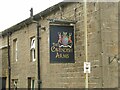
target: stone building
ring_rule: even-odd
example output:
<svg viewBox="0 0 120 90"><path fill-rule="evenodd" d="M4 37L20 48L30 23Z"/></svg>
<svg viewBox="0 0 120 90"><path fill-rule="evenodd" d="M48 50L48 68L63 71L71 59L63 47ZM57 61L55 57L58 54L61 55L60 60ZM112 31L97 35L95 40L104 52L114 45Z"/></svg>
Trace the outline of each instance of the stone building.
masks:
<svg viewBox="0 0 120 90"><path fill-rule="evenodd" d="M40 43L40 71L41 87L44 88L85 88L86 83L85 82L84 64L85 60L85 45L84 14L84 2L62 2L49 8L11 27L3 31L0 38L1 42L0 47L2 58L0 62L2 61L2 67L0 67L2 69L2 73L1 77L6 77L6 87L8 87L8 50L7 41L8 33L10 33L9 37L10 53L11 76L11 88L37 88L38 82L38 71L37 64L38 66L37 57L37 25L35 21L38 21L40 25L40 39L39 37ZM91 64L91 73L88 74L88 88L119 88L119 63L117 62L119 53L118 46L119 48L119 43L118 34L119 36L118 27L118 3L112 2L87 2L87 33L88 39L87 37L88 56L88 60ZM74 26L74 62L71 63L67 62L62 62L54 63L50 62L50 44L49 46L50 40L50 25L63 26ZM59 37L54 37L57 38Z"/></svg>

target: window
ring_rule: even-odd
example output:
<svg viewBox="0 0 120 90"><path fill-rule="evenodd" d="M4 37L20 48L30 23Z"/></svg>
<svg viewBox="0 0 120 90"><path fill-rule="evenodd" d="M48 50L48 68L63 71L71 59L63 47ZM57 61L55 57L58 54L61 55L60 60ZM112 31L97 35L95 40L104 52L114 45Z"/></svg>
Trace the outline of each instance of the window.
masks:
<svg viewBox="0 0 120 90"><path fill-rule="evenodd" d="M28 77L28 90L35 90L35 82L34 78Z"/></svg>
<svg viewBox="0 0 120 90"><path fill-rule="evenodd" d="M14 90L17 90L18 79L12 79L12 82Z"/></svg>
<svg viewBox="0 0 120 90"><path fill-rule="evenodd" d="M14 39L13 42L13 47L14 51L13 52L14 60L17 61L18 61L18 43L17 39Z"/></svg>
<svg viewBox="0 0 120 90"><path fill-rule="evenodd" d="M35 81L34 83L34 79L31 79L31 89L34 90L35 86L34 85Z"/></svg>
<svg viewBox="0 0 120 90"><path fill-rule="evenodd" d="M36 59L35 55L36 57L35 50L35 37L33 37L31 38L30 47L31 59L31 61L35 61Z"/></svg>

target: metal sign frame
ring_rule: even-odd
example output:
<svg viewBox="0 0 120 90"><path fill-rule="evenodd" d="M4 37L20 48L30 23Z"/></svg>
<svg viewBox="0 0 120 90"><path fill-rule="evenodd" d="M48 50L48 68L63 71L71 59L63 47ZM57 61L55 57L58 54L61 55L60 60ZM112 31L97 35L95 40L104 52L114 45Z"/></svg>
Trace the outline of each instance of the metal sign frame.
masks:
<svg viewBox="0 0 120 90"><path fill-rule="evenodd" d="M56 24L56 23L51 23L49 24L50 27L49 27L49 41L50 43L49 43L49 47L50 49L49 50L50 50L50 63L74 63L75 62L75 55L74 55L75 53L74 53L74 46L75 46L74 36L75 36L75 28L74 25L68 25L68 24L65 24L63 23L63 24L59 24L58 23ZM61 56L62 58L61 59L55 59L55 58L53 58L53 56L51 57L52 54L51 54L52 52L51 52L51 46L52 44L51 43L53 43L53 42L51 42L51 26L53 26L54 27L55 26L55 27L59 27L60 28L60 27L68 27L68 28L72 28L73 31L72 31L73 36L72 36L72 40L73 40L73 46L71 50L73 50L72 54L73 53L73 55L71 55L69 59L64 58ZM57 31L53 30L53 33L54 33L54 31L55 31L56 34L58 32L62 33L62 31L64 31L67 32L67 30L62 30L62 31L61 30L57 30ZM70 31L69 31L70 32ZM54 34L53 35L54 35ZM67 34L68 35L68 34ZM55 38L55 37L54 37ZM58 38L58 37L57 37ZM64 47L63 48L64 48ZM56 52L57 53L57 52ZM61 55L62 55L62 54Z"/></svg>

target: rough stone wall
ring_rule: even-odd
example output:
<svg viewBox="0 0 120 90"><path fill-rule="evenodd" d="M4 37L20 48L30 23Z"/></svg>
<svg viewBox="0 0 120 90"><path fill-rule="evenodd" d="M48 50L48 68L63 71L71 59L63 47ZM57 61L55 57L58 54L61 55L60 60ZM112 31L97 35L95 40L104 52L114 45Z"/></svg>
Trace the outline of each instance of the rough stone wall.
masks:
<svg viewBox="0 0 120 90"><path fill-rule="evenodd" d="M42 69L42 86L44 87L48 87L53 88L51 87L62 88L84 88L85 86L85 75L83 71L83 66L85 59L85 52L84 47L85 49L84 40L84 18L83 3L72 3L68 5L64 6L62 12L59 11L55 12L47 17L45 18L50 18L54 19L54 18L58 19L62 18L63 19L73 20L77 20L77 22L75 26L75 63L69 63L59 64L61 63L55 64L49 63L49 41L47 42L48 44L44 43L46 44L41 45L42 53L41 51L42 56L41 58L42 66L41 71ZM92 88L100 88L101 86L101 70L100 66L101 54L101 39L99 19L99 4L93 3L88 3L88 58L92 65L92 70L90 75L89 73L89 87ZM48 37L43 37L42 36L41 42L46 42L47 39L48 41ZM47 27L49 26L43 23L46 20L44 20L40 22L43 26ZM47 28L47 36L49 36L49 28ZM41 35L45 35L46 32L42 32L45 33ZM47 56L45 60L44 55ZM46 38L46 40L44 39ZM44 48L46 49L43 49ZM50 82L52 83L49 83Z"/></svg>
<svg viewBox="0 0 120 90"><path fill-rule="evenodd" d="M2 77L2 49L0 49L0 77ZM0 36L0 46L2 46L2 38Z"/></svg>
<svg viewBox="0 0 120 90"><path fill-rule="evenodd" d="M36 60L35 62L31 62L30 57L30 41L31 37L35 36L36 34L36 28L34 24L33 24L29 26L27 26L24 28L12 34L10 38L11 46L11 79L18 79L18 88L27 88L28 86L28 77L36 77ZM15 61L13 53L13 40L16 39L17 37L18 45L18 61Z"/></svg>
<svg viewBox="0 0 120 90"><path fill-rule="evenodd" d="M118 3L95 3L91 2L93 3L87 3L88 7L88 16L88 23L87 27L88 31L88 59L91 63L91 72L89 75L89 87L92 88L102 88L100 87L107 88L114 88L118 87L118 66L116 61L110 64L108 62L108 57L113 57L118 54ZM48 48L40 50L42 51L41 53L43 57L44 53L47 59L41 57L41 60L42 64L46 64L47 65L42 65L42 82L43 80L42 86L45 87L54 87L75 88L84 88L85 86L85 75L83 72L83 64L85 60L84 43L84 19L83 14L84 16L83 7L83 3L75 3L64 6L62 12L60 11L55 12L47 17L45 18L54 18L61 19L59 18L73 20L77 20L77 22L75 26L75 63L73 64L68 64L70 63L64 64L50 64L49 61L49 50ZM47 39L47 37L42 37L41 42L48 40ZM48 27L46 23L42 25ZM48 44L46 46L43 44L44 45L42 46L49 47ZM41 23L45 21L44 19ZM49 29L48 31L48 36L49 34ZM41 46L41 48L45 48L43 47ZM44 62L43 63L43 58L44 60ZM47 53L44 52L48 51L47 52ZM47 67L47 68L44 67L48 66ZM50 81L51 83L48 82Z"/></svg>
<svg viewBox="0 0 120 90"><path fill-rule="evenodd" d="M8 55L7 51L8 53L7 44L7 37L4 37L0 36L0 75L1 79L2 77L6 78L6 82L8 79L7 80L8 73ZM6 83L6 87L8 87L8 83Z"/></svg>
<svg viewBox="0 0 120 90"><path fill-rule="evenodd" d="M120 16L119 18L120 14L120 10L119 12L120 8L120 1L118 4L118 54L119 56L118 57L120 58ZM120 62L118 65L118 86L120 89Z"/></svg>
<svg viewBox="0 0 120 90"><path fill-rule="evenodd" d="M89 87L92 88L100 88L101 86L101 70L100 66L101 56L101 40L100 25L99 12L100 10L99 3L95 3L91 2L93 3L88 3L88 11L87 9L88 17L88 21L87 19L88 23L87 22L88 26L87 24L88 30L88 61L92 62L91 63L91 73L89 75Z"/></svg>
<svg viewBox="0 0 120 90"><path fill-rule="evenodd" d="M8 56L7 58L8 52L7 54L8 50L9 49L5 48L3 49L2 50L2 58L4 58L4 60L2 60L2 75L3 77L7 77L8 73Z"/></svg>
<svg viewBox="0 0 120 90"><path fill-rule="evenodd" d="M100 6L101 10L100 11L101 29L101 33L102 39L101 37L102 43L102 48L101 48L103 53L102 56L102 69L103 73L102 71L103 75L103 87L108 88L118 87L118 64L116 60L114 60L110 65L108 62L108 57L110 57L112 61L112 59L116 54L118 58L118 3L101 3Z"/></svg>
<svg viewBox="0 0 120 90"><path fill-rule="evenodd" d="M62 7L61 11L59 10L52 12L46 16L42 16L42 18L40 21L41 26L46 28L46 30L41 32L40 48L41 70L42 88L84 88L85 86L85 75L83 71L83 66L85 59L84 28L84 18L83 3L72 3L70 4L66 4L66 6ZM108 62L108 56L112 57L118 53L118 16L117 3L95 3L91 2L93 3L87 3L88 15L87 13L88 19L87 17L88 43L88 59L91 63L91 72L89 75L89 88L113 88L118 87L118 66L116 61L113 61L110 65ZM37 61L34 62L30 62L30 38L34 36L36 36L36 24L32 24L30 25L25 27L18 31L13 33L10 38L11 54L11 79L18 79L18 87L21 88L27 88L28 84L28 77L35 77L35 87L37 87ZM75 20L77 21L75 25L75 63L50 63L49 56L49 21L46 19L60 19ZM16 62L13 58L13 40L16 39L17 37L18 43L18 61ZM6 39L4 39L3 42L5 41L6 43Z"/></svg>

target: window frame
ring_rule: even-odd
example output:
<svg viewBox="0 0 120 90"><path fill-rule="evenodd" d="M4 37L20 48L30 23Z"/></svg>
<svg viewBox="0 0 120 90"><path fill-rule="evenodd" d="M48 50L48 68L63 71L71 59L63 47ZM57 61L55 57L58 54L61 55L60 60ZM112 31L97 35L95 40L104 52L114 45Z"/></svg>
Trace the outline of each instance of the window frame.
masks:
<svg viewBox="0 0 120 90"><path fill-rule="evenodd" d="M14 59L17 63L18 59L18 39L17 38L13 40L13 51Z"/></svg>
<svg viewBox="0 0 120 90"><path fill-rule="evenodd" d="M18 86L18 79L12 79L13 86L14 90L17 90Z"/></svg>
<svg viewBox="0 0 120 90"><path fill-rule="evenodd" d="M36 41L35 36L34 36L30 38L30 61L34 62L35 60L36 62L36 47L35 49L36 45Z"/></svg>
<svg viewBox="0 0 120 90"><path fill-rule="evenodd" d="M35 90L35 78L33 77L28 77L28 89L31 90Z"/></svg>

